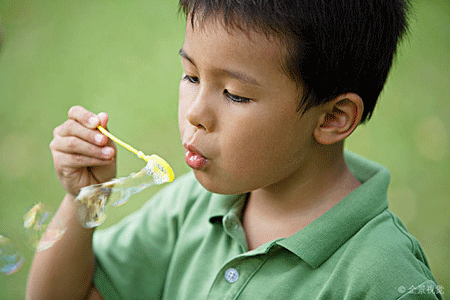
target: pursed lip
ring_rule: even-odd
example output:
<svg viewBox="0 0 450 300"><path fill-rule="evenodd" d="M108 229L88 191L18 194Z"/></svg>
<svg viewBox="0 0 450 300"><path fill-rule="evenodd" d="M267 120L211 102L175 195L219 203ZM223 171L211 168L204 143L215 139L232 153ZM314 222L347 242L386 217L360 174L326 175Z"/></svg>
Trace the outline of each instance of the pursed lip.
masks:
<svg viewBox="0 0 450 300"><path fill-rule="evenodd" d="M191 153L199 155L206 159L207 159L199 150L190 144L184 143L183 145L186 150L191 152Z"/></svg>
<svg viewBox="0 0 450 300"><path fill-rule="evenodd" d="M204 168L209 163L209 159L206 158L200 151L190 144L183 144L184 147L186 152L185 153L185 161L189 167L190 167L195 170L200 170Z"/></svg>

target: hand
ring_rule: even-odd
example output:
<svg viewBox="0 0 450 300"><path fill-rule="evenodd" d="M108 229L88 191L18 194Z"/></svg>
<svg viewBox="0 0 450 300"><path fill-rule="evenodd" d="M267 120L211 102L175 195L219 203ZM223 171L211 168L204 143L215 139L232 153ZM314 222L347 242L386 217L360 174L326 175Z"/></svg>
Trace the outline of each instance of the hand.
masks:
<svg viewBox="0 0 450 300"><path fill-rule="evenodd" d="M80 106L75 106L70 108L68 115L69 119L59 126L54 129L53 135L54 137L50 144L51 151L56 172L59 179L67 193L75 197L79 192L81 188L89 185L101 183L110 180L116 176L116 149L114 143L96 129L99 124L106 128L108 117L107 113L101 113L97 115Z"/></svg>

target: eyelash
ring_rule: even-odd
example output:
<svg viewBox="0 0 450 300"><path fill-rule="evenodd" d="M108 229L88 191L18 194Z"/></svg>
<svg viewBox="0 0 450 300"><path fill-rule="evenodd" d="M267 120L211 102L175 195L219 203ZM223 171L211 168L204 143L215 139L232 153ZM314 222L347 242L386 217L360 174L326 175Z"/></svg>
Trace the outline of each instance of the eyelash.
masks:
<svg viewBox="0 0 450 300"><path fill-rule="evenodd" d="M195 84L199 82L199 81L198 77L194 77L187 75L186 74L183 78L183 80L186 80L190 82L191 83Z"/></svg>
<svg viewBox="0 0 450 300"><path fill-rule="evenodd" d="M249 98L239 96L232 94L226 89L223 91L225 97L226 97L233 102L240 103L247 103L251 101L251 99ZM197 77L186 75L183 78L183 80L185 80L193 84L195 84L199 83L199 78Z"/></svg>
<svg viewBox="0 0 450 300"><path fill-rule="evenodd" d="M251 99L249 98L242 97L235 95L231 94L226 88L223 93L226 97L232 101L238 103L247 103L251 101Z"/></svg>

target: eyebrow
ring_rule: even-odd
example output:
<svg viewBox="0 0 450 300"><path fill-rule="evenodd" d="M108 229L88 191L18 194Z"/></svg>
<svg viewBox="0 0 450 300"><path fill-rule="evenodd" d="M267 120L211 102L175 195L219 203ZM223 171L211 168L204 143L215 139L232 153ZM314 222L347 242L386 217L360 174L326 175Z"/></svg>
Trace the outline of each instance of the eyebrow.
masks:
<svg viewBox="0 0 450 300"><path fill-rule="evenodd" d="M223 69L220 68L216 69L217 72L226 74L228 76L244 82L252 85L261 86L261 85L255 78L244 73L239 71L227 69ZM193 59L182 49L180 49L179 54L182 58L184 58L189 61L192 65L196 66L196 65Z"/></svg>

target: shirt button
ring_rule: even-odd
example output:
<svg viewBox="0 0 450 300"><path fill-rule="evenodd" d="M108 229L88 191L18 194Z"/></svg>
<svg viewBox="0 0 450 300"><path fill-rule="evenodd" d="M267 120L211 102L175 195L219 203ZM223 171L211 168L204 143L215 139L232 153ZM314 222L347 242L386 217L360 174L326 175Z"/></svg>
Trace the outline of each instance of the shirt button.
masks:
<svg viewBox="0 0 450 300"><path fill-rule="evenodd" d="M239 274L237 270L234 268L230 268L225 271L225 279L228 283L232 283L236 282L239 278Z"/></svg>

